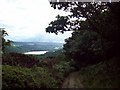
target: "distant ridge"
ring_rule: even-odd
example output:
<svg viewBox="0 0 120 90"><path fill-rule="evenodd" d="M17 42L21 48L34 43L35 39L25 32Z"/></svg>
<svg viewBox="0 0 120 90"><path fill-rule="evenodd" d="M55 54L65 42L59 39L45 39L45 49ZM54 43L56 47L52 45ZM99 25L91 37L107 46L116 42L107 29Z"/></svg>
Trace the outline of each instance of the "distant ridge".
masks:
<svg viewBox="0 0 120 90"><path fill-rule="evenodd" d="M63 47L63 43L53 42L20 42L16 41L18 42L14 41L13 41L11 45L12 46L7 47L6 50L6 51L11 52L19 53L23 53L31 51L47 51L51 52L55 51L59 49L62 49Z"/></svg>

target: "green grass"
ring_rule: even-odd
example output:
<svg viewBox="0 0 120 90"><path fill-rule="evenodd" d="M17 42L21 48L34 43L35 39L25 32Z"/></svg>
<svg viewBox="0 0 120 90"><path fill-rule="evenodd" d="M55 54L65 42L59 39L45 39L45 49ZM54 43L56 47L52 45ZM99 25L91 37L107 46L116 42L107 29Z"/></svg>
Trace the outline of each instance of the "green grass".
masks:
<svg viewBox="0 0 120 90"><path fill-rule="evenodd" d="M116 88L120 87L120 72L119 74L120 70L119 66L120 64L120 58L114 58L110 60L105 62L102 62L98 64L86 67L87 68L82 68L79 73L80 75L80 79L81 79L83 84L84 84L86 88Z"/></svg>

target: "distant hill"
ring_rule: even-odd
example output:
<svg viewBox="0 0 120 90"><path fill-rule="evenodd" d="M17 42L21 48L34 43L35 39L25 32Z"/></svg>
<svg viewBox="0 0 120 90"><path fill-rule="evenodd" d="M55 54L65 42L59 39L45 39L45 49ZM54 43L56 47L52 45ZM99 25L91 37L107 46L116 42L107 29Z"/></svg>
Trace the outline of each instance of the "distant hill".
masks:
<svg viewBox="0 0 120 90"><path fill-rule="evenodd" d="M11 46L6 47L6 50L5 51L9 52L22 53L28 52L31 51L47 51L52 52L63 48L63 43L59 43L47 42L13 42L12 41Z"/></svg>

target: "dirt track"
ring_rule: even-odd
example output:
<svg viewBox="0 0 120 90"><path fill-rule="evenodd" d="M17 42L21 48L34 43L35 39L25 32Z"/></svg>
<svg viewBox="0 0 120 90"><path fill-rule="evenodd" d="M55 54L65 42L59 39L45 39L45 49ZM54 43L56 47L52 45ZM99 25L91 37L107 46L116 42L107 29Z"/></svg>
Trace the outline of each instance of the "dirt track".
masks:
<svg viewBox="0 0 120 90"><path fill-rule="evenodd" d="M65 80L62 85L62 88L84 88L83 84L81 82L79 77L80 77L78 72L74 72L70 74Z"/></svg>

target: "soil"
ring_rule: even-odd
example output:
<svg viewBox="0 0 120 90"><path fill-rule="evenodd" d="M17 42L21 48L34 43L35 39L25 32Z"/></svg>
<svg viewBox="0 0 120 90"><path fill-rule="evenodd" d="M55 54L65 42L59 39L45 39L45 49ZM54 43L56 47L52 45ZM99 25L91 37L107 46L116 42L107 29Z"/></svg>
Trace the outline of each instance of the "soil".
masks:
<svg viewBox="0 0 120 90"><path fill-rule="evenodd" d="M84 87L80 80L79 72L74 72L70 74L64 81L62 85L62 88L84 88Z"/></svg>

